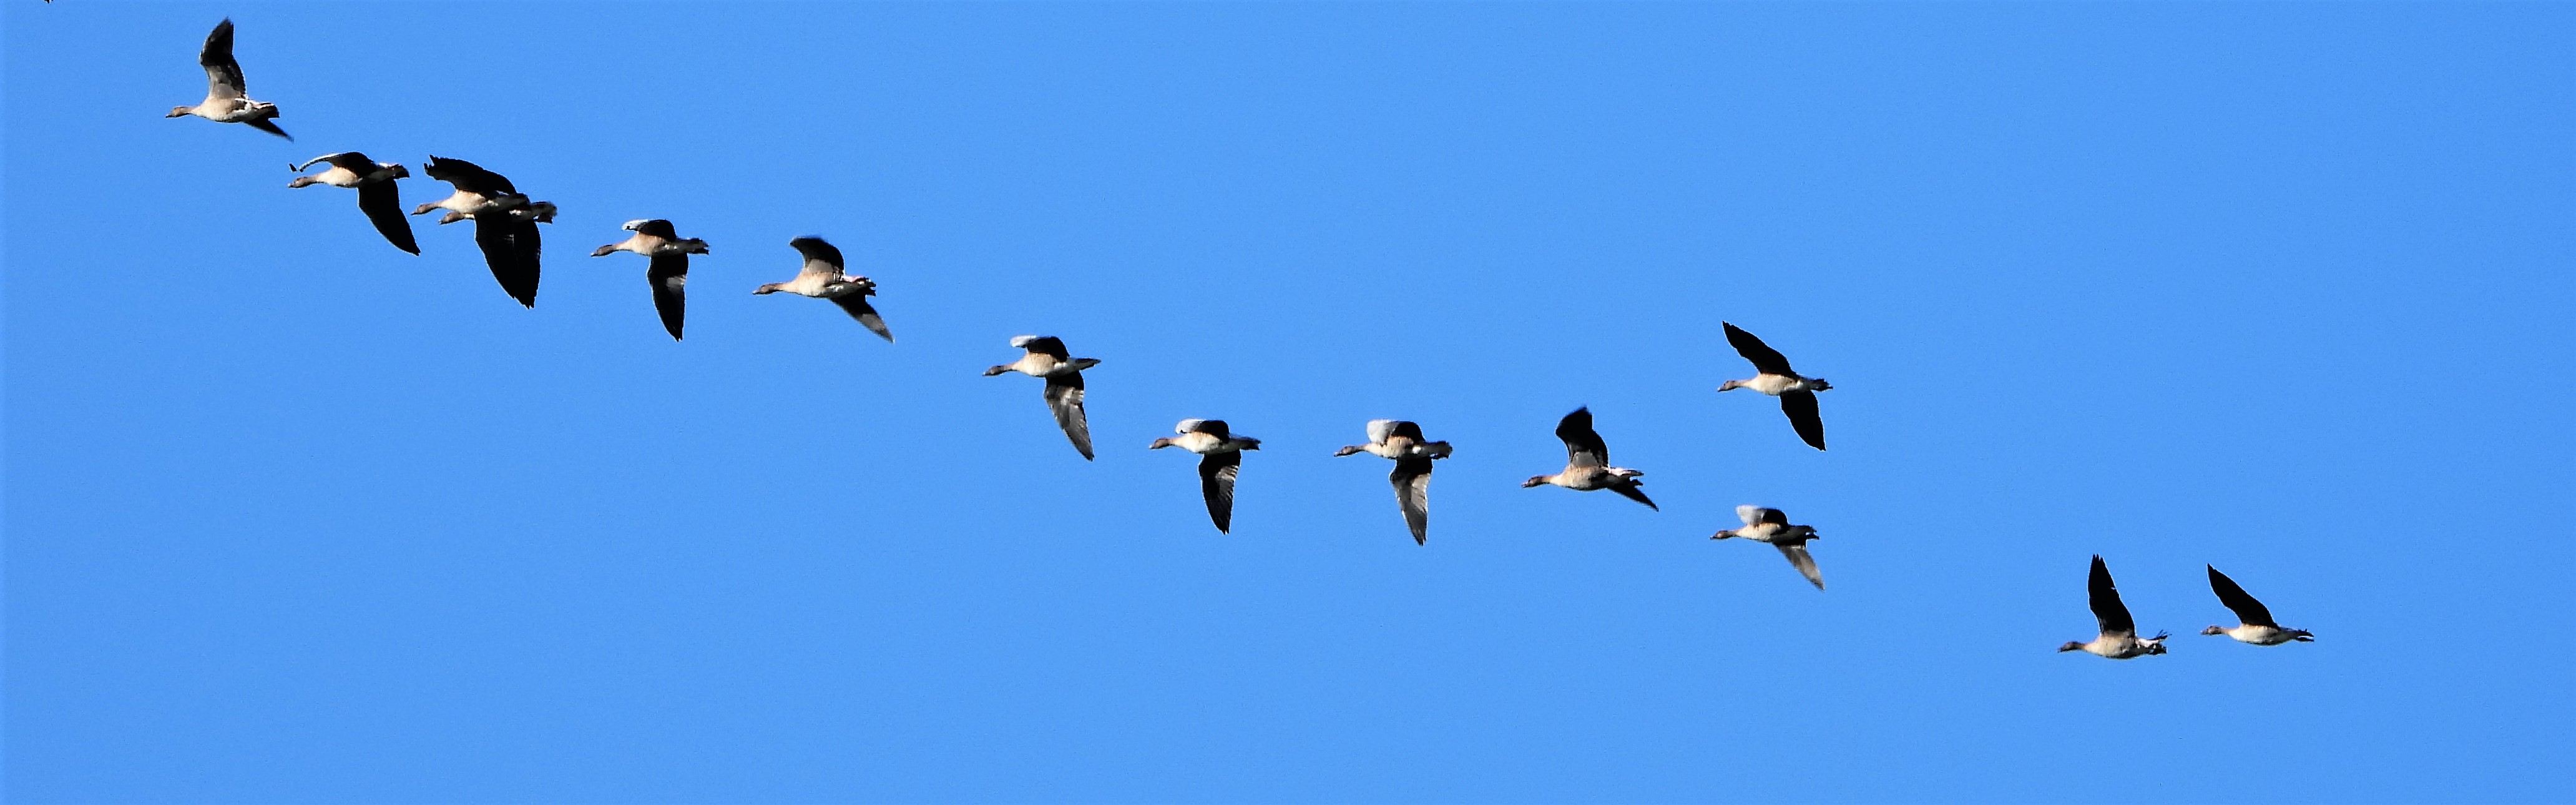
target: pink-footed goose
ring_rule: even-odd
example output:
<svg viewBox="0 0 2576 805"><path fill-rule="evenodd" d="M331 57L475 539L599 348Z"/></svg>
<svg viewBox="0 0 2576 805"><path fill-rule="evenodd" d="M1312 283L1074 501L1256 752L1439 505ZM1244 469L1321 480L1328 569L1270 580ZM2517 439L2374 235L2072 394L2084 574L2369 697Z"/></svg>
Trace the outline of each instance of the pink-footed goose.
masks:
<svg viewBox="0 0 2576 805"><path fill-rule="evenodd" d="M1739 388L1749 388L1778 398L1783 411L1802 440L1815 449L1825 450L1824 431L1814 391L1830 390L1831 384L1820 378L1807 378L1796 373L1787 359L1751 334L1729 323L1721 322L1729 343L1758 370L1752 379L1724 381L1717 391L1724 392Z"/></svg>
<svg viewBox="0 0 2576 805"><path fill-rule="evenodd" d="M2278 645L2291 642L2314 642L2310 631L2280 627L2274 620L2267 607L2227 576L2211 566L2205 566L2212 590L2226 607L2237 615L2240 625L2233 627L2209 626L2201 633L2205 635L2225 635L2241 642L2264 646Z"/></svg>
<svg viewBox="0 0 2576 805"><path fill-rule="evenodd" d="M233 56L234 24L226 17L210 32L201 49L200 63L208 77L207 97L196 105L174 107L165 117L195 116L223 123L240 123L293 141L292 137L270 121L280 115L275 104L251 99L246 96L246 83L240 66Z"/></svg>
<svg viewBox="0 0 2576 805"><path fill-rule="evenodd" d="M1260 440L1231 433L1227 423L1222 420L1184 419L1175 426L1176 437L1154 439L1149 448L1179 447L1202 457L1198 467L1205 505L1213 523L1220 533L1229 533L1235 486L1243 451L1260 449Z"/></svg>
<svg viewBox="0 0 2576 805"><path fill-rule="evenodd" d="M1642 471L1609 465L1606 444L1593 428L1593 418L1586 405L1562 418L1555 432L1568 450L1568 464L1562 472L1552 475L1533 476L1523 483L1523 488L1550 485L1581 491L1609 490L1654 509L1660 510L1639 488Z"/></svg>
<svg viewBox="0 0 2576 805"><path fill-rule="evenodd" d="M316 184L357 189L357 205L384 238L399 249L417 255L419 251L413 233L401 208L396 181L411 175L405 166L398 163L374 163L363 153L352 151L320 156L300 164L290 165L292 171L301 172L314 164L328 162L332 167L317 174L299 177L289 183L289 188L300 188Z"/></svg>
<svg viewBox="0 0 2576 805"><path fill-rule="evenodd" d="M1020 335L1009 340L1012 347L1024 349L1027 353L1012 363L993 366L984 371L985 377L1014 372L1045 379L1044 398L1059 425L1080 454L1088 461L1094 458L1084 409L1085 387L1081 372L1100 363L1096 358L1072 358L1061 340L1052 336Z"/></svg>
<svg viewBox="0 0 2576 805"><path fill-rule="evenodd" d="M2098 636L2090 642L2067 641L2058 648L2059 652L2082 651L2106 658L2123 660L2137 657L2168 653L2163 641L2170 635L2163 632L2152 638L2138 638L2133 618L2123 603L2105 563L2099 555L2094 555L2088 577L2088 595L2090 608L2097 617Z"/></svg>
<svg viewBox="0 0 2576 805"><path fill-rule="evenodd" d="M1363 452L1394 460L1396 465L1389 477L1406 523L1418 545L1427 544L1427 490L1435 460L1449 457L1452 451L1449 443L1427 441L1417 423L1408 421L1379 419L1367 423L1368 444L1347 446L1336 451L1335 456L1345 456Z"/></svg>
<svg viewBox="0 0 2576 805"><path fill-rule="evenodd" d="M710 252L705 241L695 238L683 239L678 237L671 222L661 219L640 219L626 222L622 228L635 234L620 242L601 246L591 254L594 258L622 251L648 256L647 276L656 310L666 330L676 341L682 338L689 254L705 254Z"/></svg>
<svg viewBox="0 0 2576 805"><path fill-rule="evenodd" d="M534 201L517 191L507 178L465 160L432 156L423 171L431 178L451 184L455 191L445 200L419 205L411 214L420 215L435 210L448 210L438 223L446 224L469 219L475 222L475 238L497 283L515 300L532 309L540 281L541 237L537 224L551 222L558 209L553 203Z"/></svg>
<svg viewBox="0 0 2576 805"><path fill-rule="evenodd" d="M1769 544L1778 549L1799 572L1820 591L1825 587L1819 570L1807 547L1808 542L1820 536L1812 526L1790 524L1782 511L1753 505L1739 505L1735 510L1744 524L1743 528L1717 531L1710 539L1721 540L1738 537Z"/></svg>
<svg viewBox="0 0 2576 805"><path fill-rule="evenodd" d="M792 239L789 245L799 251L803 261L799 274L788 282L761 285L754 291L755 295L785 292L812 298L829 299L865 327L891 343L895 340L881 316L868 302L867 297L875 294L877 286L869 277L844 274L844 261L841 251L821 238L808 236Z"/></svg>

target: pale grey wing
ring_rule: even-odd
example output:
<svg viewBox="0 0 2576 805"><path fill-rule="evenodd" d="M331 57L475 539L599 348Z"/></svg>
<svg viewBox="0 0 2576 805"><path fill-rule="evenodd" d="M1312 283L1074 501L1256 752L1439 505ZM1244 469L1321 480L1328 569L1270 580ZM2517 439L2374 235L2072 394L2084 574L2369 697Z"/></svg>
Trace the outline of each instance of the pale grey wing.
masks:
<svg viewBox="0 0 2576 805"><path fill-rule="evenodd" d="M1093 460L1093 450L1084 410L1084 385L1079 372L1067 372L1047 377L1044 392L1045 398L1058 423L1073 444L1086 460Z"/></svg>
<svg viewBox="0 0 2576 805"><path fill-rule="evenodd" d="M1234 490L1242 455L1240 451L1222 451L1205 455L1199 465L1204 501L1213 523L1221 533L1230 533L1230 523L1234 497Z"/></svg>
<svg viewBox="0 0 2576 805"><path fill-rule="evenodd" d="M1395 420L1378 419L1369 421L1367 425L1367 432L1370 443L1375 444L1384 444L1400 422Z"/></svg>
<svg viewBox="0 0 2576 805"><path fill-rule="evenodd" d="M1764 508L1759 506L1747 504L1737 506L1735 510L1745 526L1753 526L1760 522Z"/></svg>
<svg viewBox="0 0 2576 805"><path fill-rule="evenodd" d="M799 280L817 276L825 283L838 279L842 275L843 257L837 247L818 237L798 237L791 240L789 245L799 251L804 260L799 276Z"/></svg>
<svg viewBox="0 0 2576 805"><path fill-rule="evenodd" d="M407 217L400 207L396 179L383 179L357 187L358 205L381 235L398 248L415 255L420 253Z"/></svg>
<svg viewBox="0 0 2576 805"><path fill-rule="evenodd" d="M832 301L863 326L891 343L895 340L880 314L867 301L866 294L852 293L837 297L832 297Z"/></svg>
<svg viewBox="0 0 2576 805"><path fill-rule="evenodd" d="M1825 589L1819 570L1806 545L1802 543L1775 545L1788 561L1809 581L1818 589Z"/></svg>
<svg viewBox="0 0 2576 805"><path fill-rule="evenodd" d="M1433 470L1433 460L1426 457L1407 457L1398 460L1390 479L1406 522L1418 545L1427 543L1427 490Z"/></svg>
<svg viewBox="0 0 2576 805"><path fill-rule="evenodd" d="M227 17L215 27L206 40L201 50L200 62L208 76L210 97L221 99L237 99L246 97L246 82L239 66L233 55L234 25Z"/></svg>
<svg viewBox="0 0 2576 805"><path fill-rule="evenodd" d="M2134 636L2136 632L2132 615L2121 600L2105 562L2097 554L2093 559L2088 576L2088 595L2090 608L2096 615L2100 633L2105 635Z"/></svg>
<svg viewBox="0 0 2576 805"><path fill-rule="evenodd" d="M648 278L656 310L666 330L675 340L682 340L688 260L684 252L652 255L648 267Z"/></svg>

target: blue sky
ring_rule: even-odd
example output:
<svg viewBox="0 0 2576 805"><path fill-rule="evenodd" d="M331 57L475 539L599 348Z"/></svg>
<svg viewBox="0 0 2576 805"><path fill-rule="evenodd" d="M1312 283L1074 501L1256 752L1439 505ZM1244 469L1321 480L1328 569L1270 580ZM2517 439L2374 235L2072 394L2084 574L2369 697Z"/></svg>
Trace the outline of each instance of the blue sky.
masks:
<svg viewBox="0 0 2576 805"><path fill-rule="evenodd" d="M629 801L2565 801L2570 787L2570 523L2576 504L2576 281L2576 8L2566 4L143 4L23 1L0 9L6 28L6 797L22 802ZM412 164L405 205L444 195L417 167L431 154L474 160L561 207L534 311L505 298L461 227L418 226L421 257L383 244L342 189L286 189L288 161L346 149ZM1055 334L1089 357L1094 463L1063 443L1028 377L979 378L1016 333ZM1430 544L1407 537L1376 457L1331 457L1376 417L1411 418L1458 449L1433 480ZM1769 399L1713 389L1747 370L1718 332L1738 323L1823 378L1830 453L1803 448ZM1267 443L1245 460L1232 536L1207 526L1188 456L1144 448L1183 417L1219 417ZM634 255L585 256L646 216L713 244L693 265L688 341L663 336ZM796 235L826 236L881 285L890 346L818 300L748 293L794 274ZM1516 483L1562 464L1554 420L1580 404L1664 508ZM203 93L197 44L226 15L251 87L297 140L162 113ZM2050 650L2092 632L2082 575L2105 555L2142 627L2175 631L2173 654L2120 663ZM2201 566L2218 565L2318 643L2259 649L2195 633L2225 619ZM1763 545L1706 540L1748 502L1820 528L1821 594Z"/></svg>

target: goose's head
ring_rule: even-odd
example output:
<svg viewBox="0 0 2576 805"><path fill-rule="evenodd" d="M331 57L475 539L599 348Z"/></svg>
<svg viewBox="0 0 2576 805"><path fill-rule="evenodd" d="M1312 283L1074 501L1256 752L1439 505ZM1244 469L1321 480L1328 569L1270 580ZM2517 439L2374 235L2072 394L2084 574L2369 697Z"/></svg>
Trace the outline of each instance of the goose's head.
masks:
<svg viewBox="0 0 2576 805"><path fill-rule="evenodd" d="M1365 451L1366 446L1346 446L1337 450L1334 454L1337 457L1346 456Z"/></svg>
<svg viewBox="0 0 2576 805"><path fill-rule="evenodd" d="M597 248L591 254L592 257L606 256L618 251L617 244L608 244Z"/></svg>
<svg viewBox="0 0 2576 805"><path fill-rule="evenodd" d="M1149 449L1160 449L1174 445L1174 440L1170 438L1157 438L1149 445ZM988 371L987 374L996 374L999 372ZM998 369L1002 367L994 367Z"/></svg>
<svg viewBox="0 0 2576 805"><path fill-rule="evenodd" d="M1716 390L1722 392L1730 391L1738 388L1745 387L1741 380L1726 380Z"/></svg>
<svg viewBox="0 0 2576 805"><path fill-rule="evenodd" d="M2084 650L2086 643L2074 641L2070 641L2061 645L2057 650L2058 652L2077 651Z"/></svg>
<svg viewBox="0 0 2576 805"><path fill-rule="evenodd" d="M1551 476L1540 475L1542 476L1534 476L1524 481L1521 487L1526 488L1549 484L1548 483Z"/></svg>
<svg viewBox="0 0 2576 805"><path fill-rule="evenodd" d="M2200 634L2207 635L2222 635L2226 633L2226 629L2217 625L2210 625L2203 630Z"/></svg>
<svg viewBox="0 0 2576 805"><path fill-rule="evenodd" d="M193 113L196 108L193 106L175 106L164 118L171 118L187 116Z"/></svg>

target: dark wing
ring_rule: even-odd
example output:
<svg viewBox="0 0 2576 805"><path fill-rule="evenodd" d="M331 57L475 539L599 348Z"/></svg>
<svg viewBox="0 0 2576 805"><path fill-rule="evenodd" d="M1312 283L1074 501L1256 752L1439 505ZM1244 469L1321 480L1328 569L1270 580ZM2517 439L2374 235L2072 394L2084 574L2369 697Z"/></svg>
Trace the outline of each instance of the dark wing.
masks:
<svg viewBox="0 0 2576 805"><path fill-rule="evenodd" d="M294 138L272 122L269 118L254 118L240 122L257 129L286 139L291 142Z"/></svg>
<svg viewBox="0 0 2576 805"><path fill-rule="evenodd" d="M1049 336L1035 337L1024 345L1025 350L1032 353L1046 354L1060 361L1066 361L1070 359L1069 353L1062 341L1058 337Z"/></svg>
<svg viewBox="0 0 2576 805"><path fill-rule="evenodd" d="M461 159L441 158L433 155L424 167L424 171L430 178L449 183L458 190L476 193L516 193L514 186L504 177Z"/></svg>
<svg viewBox="0 0 2576 805"><path fill-rule="evenodd" d="M1057 421L1077 450L1088 460L1093 459L1093 451L1084 410L1084 384L1079 372L1067 372L1047 377L1044 389L1044 396Z"/></svg>
<svg viewBox="0 0 2576 805"><path fill-rule="evenodd" d="M1199 465L1203 495L1211 519L1221 533L1230 533L1230 524L1234 495L1234 488L1241 461L1241 451L1222 451L1205 455Z"/></svg>
<svg viewBox="0 0 2576 805"><path fill-rule="evenodd" d="M2135 626L2131 614L2121 600L2105 562L2097 554L2093 559L2088 579L2089 606L2097 618L2100 633L2107 635L2135 635Z"/></svg>
<svg viewBox="0 0 2576 805"><path fill-rule="evenodd" d="M1637 482L1629 481L1609 487L1611 490L1622 496L1648 506L1652 509L1659 511L1659 507L1645 495Z"/></svg>
<svg viewBox="0 0 2576 805"><path fill-rule="evenodd" d="M407 218L401 208L396 180L384 179L362 185L357 188L358 206L369 219L380 234L399 249L417 255L419 251Z"/></svg>
<svg viewBox="0 0 2576 805"><path fill-rule="evenodd" d="M1555 432L1567 447L1570 466L1609 466L1606 445L1593 428L1593 418L1586 406L1570 413L1562 418Z"/></svg>
<svg viewBox="0 0 2576 805"><path fill-rule="evenodd" d="M894 339L879 313L870 305L864 294L852 293L837 297L832 297L832 301L865 327L891 343Z"/></svg>
<svg viewBox="0 0 2576 805"><path fill-rule="evenodd" d="M218 98L241 98L246 96L246 82L233 55L234 25L226 17L210 32L201 50L200 63L207 73L210 87L210 96Z"/></svg>
<svg viewBox="0 0 2576 805"><path fill-rule="evenodd" d="M838 275L842 270L845 262L839 249L818 237L799 237L791 240L789 245L799 251L803 258L810 263L819 262L828 265L834 275Z"/></svg>
<svg viewBox="0 0 2576 805"><path fill-rule="evenodd" d="M490 219L476 218L476 242L483 252L494 277L510 296L525 306L532 308L539 280L539 272L536 257L539 250L537 223L515 220L504 214L496 214Z"/></svg>
<svg viewBox="0 0 2576 805"><path fill-rule="evenodd" d="M2211 566L2206 566L2211 587L2223 604L2237 615L2241 623L2246 625L2278 627L2267 608L2244 590L2230 578Z"/></svg>
<svg viewBox="0 0 2576 805"><path fill-rule="evenodd" d="M1788 525L1785 513L1780 510L1768 508L1756 508L1754 522L1747 525L1766 523L1784 526Z"/></svg>
<svg viewBox="0 0 2576 805"><path fill-rule="evenodd" d="M1226 422L1222 420L1204 419L1194 421L1190 428L1190 432L1203 433L1215 437L1221 441L1230 438L1230 431Z"/></svg>
<svg viewBox="0 0 2576 805"><path fill-rule="evenodd" d="M679 240L672 225L669 221L661 219L651 219L638 222L633 230L639 234L662 238L668 240Z"/></svg>
<svg viewBox="0 0 2576 805"><path fill-rule="evenodd" d="M1728 342L1762 374L1794 375L1789 362L1783 355L1764 344L1760 339L1730 323L1722 322Z"/></svg>
<svg viewBox="0 0 2576 805"><path fill-rule="evenodd" d="M1395 469L1389 477L1407 525L1419 545L1427 543L1427 489L1433 469L1433 460L1426 457L1397 458Z"/></svg>
<svg viewBox="0 0 2576 805"><path fill-rule="evenodd" d="M1802 440L1815 449L1826 450L1823 427L1815 393L1807 391L1795 391L1781 394L1778 398L1783 411Z"/></svg>
<svg viewBox="0 0 2576 805"><path fill-rule="evenodd" d="M1775 545L1779 550L1798 571L1818 589L1824 589L1824 584L1821 579L1821 574L1806 545L1802 543Z"/></svg>
<svg viewBox="0 0 2576 805"><path fill-rule="evenodd" d="M648 264L648 281L651 286L654 304L666 331L676 340L682 340L688 261L685 253L655 254Z"/></svg>
<svg viewBox="0 0 2576 805"><path fill-rule="evenodd" d="M1398 437L1411 439L1418 443L1427 441L1417 423L1409 421L1395 421L1390 427L1388 435L1390 439Z"/></svg>

